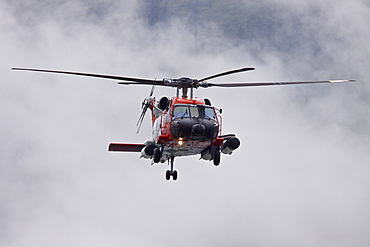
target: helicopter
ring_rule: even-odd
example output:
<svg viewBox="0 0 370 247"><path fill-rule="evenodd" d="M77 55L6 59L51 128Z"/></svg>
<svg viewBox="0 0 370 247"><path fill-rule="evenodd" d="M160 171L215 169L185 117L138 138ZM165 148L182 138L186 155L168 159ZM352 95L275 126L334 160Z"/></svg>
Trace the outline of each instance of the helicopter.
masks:
<svg viewBox="0 0 370 247"><path fill-rule="evenodd" d="M137 133L139 132L142 123L148 109L151 111L152 129L152 138L140 144L126 143L110 143L108 147L108 151L117 152L136 152L140 153L140 158L151 159L152 164L163 163L167 162L170 167L165 174L166 181L172 178L175 182L178 177L178 173L174 168L174 161L175 157L200 155L200 159L212 161L214 166L219 166L222 154L231 155L240 145L240 141L235 134L222 134L222 110L214 107L209 99L194 97L194 89L203 88L219 87L223 88L290 85L307 84L338 83L354 82L356 80L334 80L312 81L266 82L208 82L209 80L233 74L255 70L255 68L245 67L247 68L236 69L216 74L199 79L194 79L187 77L173 78L165 78L161 80L156 80L99 74L54 70L23 68L11 68L14 70L18 70L65 74L101 78L106 79L117 80L119 85L151 85L152 88L148 97L146 97L142 103L142 110L137 124L138 128ZM153 95L155 86L160 86L176 88L176 96L170 97L165 96L157 100Z"/></svg>

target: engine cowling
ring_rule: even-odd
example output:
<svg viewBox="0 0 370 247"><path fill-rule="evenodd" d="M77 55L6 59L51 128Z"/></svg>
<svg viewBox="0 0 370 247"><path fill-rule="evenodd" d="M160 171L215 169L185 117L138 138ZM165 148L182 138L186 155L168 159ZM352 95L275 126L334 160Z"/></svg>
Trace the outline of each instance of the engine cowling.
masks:
<svg viewBox="0 0 370 247"><path fill-rule="evenodd" d="M149 143L151 144L147 144L141 151L141 157L148 159L152 158L154 152L154 148L156 147L154 143Z"/></svg>
<svg viewBox="0 0 370 247"><path fill-rule="evenodd" d="M240 146L240 140L238 138L234 137L233 137L229 139L221 146L221 152L225 154L230 154Z"/></svg>
<svg viewBox="0 0 370 247"><path fill-rule="evenodd" d="M158 103L158 107L162 110L164 111L164 110L168 109L169 103L170 103L170 99L167 97L162 97Z"/></svg>

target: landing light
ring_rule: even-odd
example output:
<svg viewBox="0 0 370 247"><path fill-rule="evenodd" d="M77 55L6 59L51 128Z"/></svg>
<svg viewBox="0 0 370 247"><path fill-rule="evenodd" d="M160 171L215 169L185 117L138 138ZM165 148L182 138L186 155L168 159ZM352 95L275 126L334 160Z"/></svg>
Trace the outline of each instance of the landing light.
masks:
<svg viewBox="0 0 370 247"><path fill-rule="evenodd" d="M179 138L178 141L178 145L180 145L180 147L183 143L183 138Z"/></svg>

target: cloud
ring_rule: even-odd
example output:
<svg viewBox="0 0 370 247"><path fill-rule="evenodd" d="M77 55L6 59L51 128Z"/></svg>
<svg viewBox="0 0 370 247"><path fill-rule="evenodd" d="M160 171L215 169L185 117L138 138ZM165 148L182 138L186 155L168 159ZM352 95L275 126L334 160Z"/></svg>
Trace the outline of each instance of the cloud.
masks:
<svg viewBox="0 0 370 247"><path fill-rule="evenodd" d="M200 25L192 25L188 18L172 17L151 25L142 13L143 1L46 1L0 1L1 30L0 139L0 246L44 245L73 246L87 245L134 246L192 245L207 246L224 245L331 246L365 246L369 244L369 183L366 176L369 171L369 90L367 65L369 60L368 39L369 5L363 1L313 2L297 1L271 1L253 2L253 8L271 12L254 23L256 29L272 30L270 24L274 24L274 35L264 35L254 30L248 37L236 38L214 19L199 19ZM116 154L105 151L109 142L142 142L148 139L151 131L148 118L139 135L135 135L141 101L150 92L150 87L133 87L119 86L113 81L58 75L9 71L14 66L34 67L111 74L136 77L153 78L188 76L198 78L235 68L247 66L257 67L256 71L223 78L218 80L252 81L329 79L333 77L356 78L358 82L353 84L237 89L198 89L196 95L209 98L218 107L224 108L223 121L224 133L237 133L243 145L232 156L222 156L220 168L194 157L175 159L180 179L175 183L164 181L165 165L150 166L149 160L139 160L135 154ZM156 88L155 96L173 95L173 89Z"/></svg>

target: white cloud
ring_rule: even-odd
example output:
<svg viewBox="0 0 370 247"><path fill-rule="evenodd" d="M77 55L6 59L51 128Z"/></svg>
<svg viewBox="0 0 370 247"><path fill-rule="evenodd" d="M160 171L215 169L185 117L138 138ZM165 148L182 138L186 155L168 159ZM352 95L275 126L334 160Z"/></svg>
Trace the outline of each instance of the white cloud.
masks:
<svg viewBox="0 0 370 247"><path fill-rule="evenodd" d="M138 13L140 2L105 1L97 8L98 2L70 1L0 2L1 34L0 113L2 117L0 129L0 246L46 245L69 246L93 245L130 246L196 245L203 246L227 245L328 246L365 246L369 244L369 183L366 175L369 171L369 92L367 79L369 6L363 1L340 1L335 6L330 3L296 1L291 5L276 3L294 15L302 15L303 36L316 35L314 39L289 53L264 46L269 43L264 40L253 40L235 45L231 37L224 37L221 30L211 22L198 30L179 19L149 27ZM237 67L256 66L256 71L221 79L234 81L325 79L334 76L343 77L356 76L360 82L353 84L241 89L200 89L195 92L199 96L209 97L216 106L224 108L224 131L238 134L243 144L232 156L223 156L221 166L216 168L197 157L176 159L176 168L179 172L179 180L175 183L165 181L164 174L167 167L159 165L151 166L149 160L139 160L136 155L107 153L107 144L111 141L143 142L151 135L148 118L139 135L135 135L141 100L149 93L150 87L124 87L110 81L69 76L9 71L14 66L37 67L151 78L190 76L201 77ZM156 88L156 96L174 94L172 89ZM306 9L318 9L318 15L307 14ZM312 43L320 52L316 54L311 53ZM282 19L288 21L289 15L282 13Z"/></svg>

